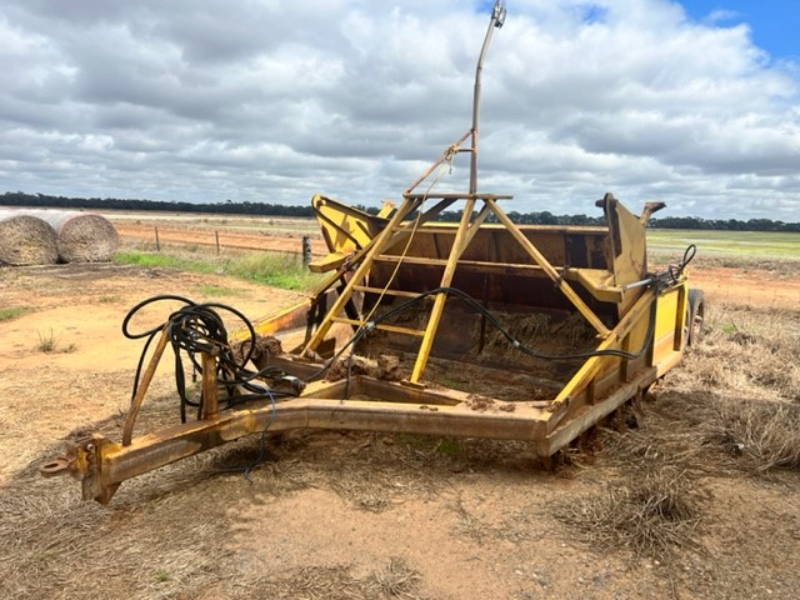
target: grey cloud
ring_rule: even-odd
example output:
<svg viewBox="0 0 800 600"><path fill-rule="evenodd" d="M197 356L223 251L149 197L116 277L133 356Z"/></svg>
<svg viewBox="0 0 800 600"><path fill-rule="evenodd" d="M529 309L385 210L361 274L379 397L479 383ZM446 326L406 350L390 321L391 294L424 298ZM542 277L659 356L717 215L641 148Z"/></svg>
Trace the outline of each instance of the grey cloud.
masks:
<svg viewBox="0 0 800 600"><path fill-rule="evenodd" d="M213 201L226 199L302 203L316 190L368 205L397 195L470 125L473 64L488 20L472 2L411 0L389 4L354 0L258 1L187 0L130 2L29 0L22 4L0 0L0 50L5 66L0 82L0 187L59 194ZM774 60L752 44L748 28L689 22L678 4L665 0L601 0L590 2L510 1L508 23L495 36L484 74L480 186L516 194L513 209L592 213L592 202L608 188L635 205L648 199L667 199L676 214L693 211L705 215L792 217L797 211L800 110L798 65ZM454 173L444 175L439 185L449 190L466 184L467 162L461 155Z"/></svg>

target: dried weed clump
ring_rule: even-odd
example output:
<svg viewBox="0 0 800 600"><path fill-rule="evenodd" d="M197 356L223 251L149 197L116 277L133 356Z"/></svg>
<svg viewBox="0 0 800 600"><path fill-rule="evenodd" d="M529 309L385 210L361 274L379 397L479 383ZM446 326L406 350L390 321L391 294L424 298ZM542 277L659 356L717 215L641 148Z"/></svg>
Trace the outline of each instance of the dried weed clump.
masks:
<svg viewBox="0 0 800 600"><path fill-rule="evenodd" d="M690 476L686 471L667 467L651 471L639 471L617 484L608 486L604 493L585 497L574 502L565 504L557 510L556 517L577 530L581 539L601 551L609 551L623 548L629 550L635 558L644 557L659 559L670 558L677 549L696 546L695 538L701 525L702 505L708 497L698 484L697 479Z"/></svg>
<svg viewBox="0 0 800 600"><path fill-rule="evenodd" d="M687 394L666 389L659 395L658 400L637 414L637 428L621 433L606 429L603 449L599 452L602 459L625 470L647 466L655 469L658 465L669 465L702 476L730 474L743 471L760 476L766 475L777 469L800 469L800 404L781 401L730 399L707 393Z"/></svg>
<svg viewBox="0 0 800 600"><path fill-rule="evenodd" d="M703 479L745 472L762 476L779 469L800 468L800 372L795 358L800 352L800 314L789 311L761 311L747 308L718 307L707 314L707 337L687 356L682 368L671 373L657 394L657 401L629 408L622 418L636 426L621 432L605 428L598 459L623 475L598 493L559 508L556 516L574 529L579 537L600 551L625 548L636 557L671 559L677 550L694 547L702 533L704 505L709 498L702 485Z"/></svg>
<svg viewBox="0 0 800 600"><path fill-rule="evenodd" d="M657 415L648 415L644 421L645 428L674 441L680 431L692 438L691 443L681 440L683 451L697 455L697 464L713 464L719 468L731 467L762 475L779 468L797 469L800 465L800 365L796 357L800 354L800 312L723 305L709 308L706 318L706 336L679 368L667 378L665 402L668 411L672 412L672 426ZM699 455L715 450L725 450L713 461Z"/></svg>
<svg viewBox="0 0 800 600"><path fill-rule="evenodd" d="M729 455L736 457L740 466L757 474L765 474L777 468L800 469L800 405L778 402L740 401L727 401L717 399L711 403L708 417L704 427L707 439L715 442L725 449Z"/></svg>
<svg viewBox="0 0 800 600"><path fill-rule="evenodd" d="M555 517L570 527L578 538L598 552L625 551L635 560L647 558L671 564L680 551L700 548L699 538L705 533L704 517L711 495L702 484L704 473L704 434L691 427L678 426L679 418L667 411L655 411L655 406L648 406L644 411L623 415L628 421L637 423L637 427L622 433L607 429L602 439L604 445L597 456L602 463L619 469L620 477L606 483L601 492L585 496L556 509Z"/></svg>
<svg viewBox="0 0 800 600"><path fill-rule="evenodd" d="M302 567L278 578L263 578L241 584L234 597L239 598L265 598L283 600L294 600L299 598L312 600L425 600L419 590L421 576L401 559L393 557L384 566L361 577L357 577L348 566L326 566Z"/></svg>
<svg viewBox="0 0 800 600"><path fill-rule="evenodd" d="M408 600L422 599L417 593L417 589L421 580L421 574L411 568L400 558L392 557L384 568L370 574L364 583L368 598L396 598Z"/></svg>

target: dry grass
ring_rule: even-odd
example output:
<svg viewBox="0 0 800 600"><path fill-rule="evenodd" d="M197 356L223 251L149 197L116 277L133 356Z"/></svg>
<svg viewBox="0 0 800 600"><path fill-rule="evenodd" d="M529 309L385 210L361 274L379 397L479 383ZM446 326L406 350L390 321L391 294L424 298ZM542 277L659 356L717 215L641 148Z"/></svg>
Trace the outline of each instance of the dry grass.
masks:
<svg viewBox="0 0 800 600"><path fill-rule="evenodd" d="M0 569L5 574L0 581L0 598L69 598L95 596L142 598L175 596L178 591L198 582L210 583L217 575L215 565L226 558L227 550L214 541L224 539L231 523L225 509L243 492L250 492L236 475L221 481L211 477L213 461L226 450L207 453L125 483L110 507L81 502L78 483L68 478L43 480L37 472L38 464L53 457L64 444L55 440L49 448L34 440L53 439L52 434L34 426L37 436L28 431L26 422L4 441L7 451L19 445L14 464L27 464L14 473L7 473L0 491ZM141 429L163 426L165 422L174 422L176 415L174 402L167 403L166 396L154 398L143 413ZM86 423L80 430L102 431L114 438L119 434L120 417L113 416L98 423ZM52 420L59 404L28 411L29 421L47 417ZM197 523L195 515L201 505L208 520ZM209 505L206 499L213 495L216 503ZM67 415L68 422L81 420Z"/></svg>
<svg viewBox="0 0 800 600"><path fill-rule="evenodd" d="M702 522L702 506L708 496L688 473L668 466L654 471L641 470L621 482L613 482L602 493L585 497L562 505L554 512L558 518L575 529L581 539L599 551L613 551L625 548L638 558L643 556L668 561L678 549L696 546L696 538Z"/></svg>
<svg viewBox="0 0 800 600"><path fill-rule="evenodd" d="M452 508L458 518L452 531L458 535L473 540L481 547L499 541L516 544L523 542L538 542L549 536L554 527L553 521L549 517L549 510L544 511L537 507L532 507L528 501L518 502L519 496L509 493L513 485L505 485L504 490L508 495L505 501L487 511L480 503L476 505L474 496L469 503L462 489L455 486L455 499L452 504ZM548 485L544 482L523 481L518 482L519 489L514 491L525 493L527 485ZM566 500L561 489L557 501ZM507 501L515 495L515 501Z"/></svg>
<svg viewBox="0 0 800 600"><path fill-rule="evenodd" d="M708 256L698 258L698 264L705 268L721 268L740 269L746 272L757 272L776 279L787 279L800 275L800 261L793 259L769 259L735 256L720 257Z"/></svg>
<svg viewBox="0 0 800 600"><path fill-rule="evenodd" d="M51 327L49 334L42 335L41 331L37 333L39 341L36 347L37 350L44 353L51 353L55 351L58 343L58 341L56 337Z"/></svg>
<svg viewBox="0 0 800 600"><path fill-rule="evenodd" d="M506 330L527 346L546 352L551 351L556 354L566 354L592 345L595 340L593 332L579 313L574 313L563 319L557 319L546 313L532 313L528 315L500 313L495 315ZM487 334L484 352L497 356L518 359L522 356L518 350L512 346L502 333L491 325L487 325ZM477 322L473 332L473 339L480 339L480 322Z"/></svg>
<svg viewBox="0 0 800 600"><path fill-rule="evenodd" d="M720 445L730 455L734 457L739 466L757 474L765 474L779 468L800 469L800 405L776 402L723 401L717 399L711 404L709 414L703 428L708 439Z"/></svg>
<svg viewBox="0 0 800 600"><path fill-rule="evenodd" d="M669 566L681 550L700 548L703 535L707 532L710 518L706 508L711 498L703 482L708 478L741 476L742 472L761 477L782 468L800 467L800 405L776 402L727 400L708 394L689 395L668 390L659 394L657 401L642 407L633 407L625 419L638 425L621 433L611 429L604 429L600 438L601 448L594 458L595 468L610 467L615 475L603 485L602 491L559 506L553 514L571 528L576 537L602 553L624 549L635 559L646 557L664 562Z"/></svg>
<svg viewBox="0 0 800 600"><path fill-rule="evenodd" d="M800 275L800 260L789 258L785 259L775 258L763 258L738 255L718 256L700 253L692 263L691 268L700 270L713 269L737 269L745 273L750 272L756 272L771 279L782 280L793 278ZM682 258L682 252L652 250L648 249L649 253L649 263L651 268L662 268L670 264L676 264Z"/></svg>
<svg viewBox="0 0 800 600"><path fill-rule="evenodd" d="M371 573L366 580L367 598L395 598L407 600L415 600L421 598L416 591L421 578L419 573L408 566L403 559L393 557L383 569Z"/></svg>
<svg viewBox="0 0 800 600"><path fill-rule="evenodd" d="M668 432L669 423L658 423L659 413L649 415L645 421L648 430L664 431L664 436L673 438L681 432L690 439L670 442L672 450L696 454L696 464L702 464L701 455L710 448L723 450L729 461L719 460L719 464L763 475L777 468L797 468L800 464L800 365L797 360L800 350L800 313L793 311L762 310L732 306L712 306L706 316L706 335L702 342L687 358L682 367L666 378L667 404L682 426L672 428L674 432Z"/></svg>
<svg viewBox="0 0 800 600"><path fill-rule="evenodd" d="M497 316L503 326L526 345L535 346L546 336L551 326L551 319L549 315L537 313L523 316L502 313ZM508 341L499 330L488 325L488 334L486 339L485 350L495 355L507 357L516 357L519 353ZM473 333L473 338L478 339L480 335L480 322L478 322Z"/></svg>
<svg viewBox="0 0 800 600"><path fill-rule="evenodd" d="M444 479L425 467L423 463L430 458L419 454L401 442L397 443L394 437L376 434L319 433L298 432L283 437L279 445L273 448L274 456L279 459L278 465L288 464L292 467L278 466L266 465L271 488L277 493L304 485L330 489L355 508L371 512L382 512L391 508L398 496L411 494L417 497L426 497L433 494L445 484ZM318 460L319 444L326 444L326 461Z"/></svg>
<svg viewBox="0 0 800 600"><path fill-rule="evenodd" d="M777 469L798 469L800 465L800 406L794 403L721 398L711 394L700 393L692 395L666 390L658 395L658 400L636 412L638 427L621 433L608 429L604 429L599 459L626 470L644 466L655 469L662 465L679 468L698 476L721 475L734 475L742 471L759 476L770 474Z"/></svg>
<svg viewBox="0 0 800 600"><path fill-rule="evenodd" d="M278 578L270 578L264 577L254 581L250 581L238 587L234 598L295 600L424 600L419 591L420 575L399 558L391 558L386 565L362 577L357 577L349 566L315 566L296 569Z"/></svg>
<svg viewBox="0 0 800 600"><path fill-rule="evenodd" d="M269 443L263 461L246 482L236 467L251 464L261 454L258 436L191 458L125 483L109 507L80 502L74 480L42 480L29 466L0 490L0 569L5 573L0 583L0 598L67 598L96 595L137 598L174 597L187 590L206 590L218 587L223 597L288 598L418 598L419 574L397 559L362 577L355 577L346 566L311 567L258 578L238 578L236 558L226 544L236 513L230 509L242 501L258 504L282 494L291 494L311 486L333 489L355 506L365 510L384 510L397 494L424 495L430 482L399 459L413 460L404 444L382 444L363 435L341 436L336 445L324 436L302 434L309 439L286 438ZM142 416L142 430L159 425L175 415L158 399ZM119 425L113 417L91 429L113 430ZM325 461L317 457L320 442L325 448ZM296 455L287 461L280 458L283 453ZM52 454L48 449L33 464ZM196 516L202 506L203 518Z"/></svg>
<svg viewBox="0 0 800 600"><path fill-rule="evenodd" d="M707 316L705 340L687 356L683 366L671 373L655 395L641 405L630 407L617 418L628 427L603 429L600 438L601 449L592 458L598 466L609 466L622 478L605 485L603 491L564 505L555 516L573 528L578 537L602 552L624 547L635 557L645 556L670 561L678 550L697 546L703 531L707 495L702 484L705 478L748 474L763 476L779 470L800 468L800 382L796 357L800 353L799 316L796 312L763 311L738 307L712 307ZM587 459L578 453L576 460Z"/></svg>
<svg viewBox="0 0 800 600"><path fill-rule="evenodd" d="M99 595L117 597L144 598L172 595L190 583L202 581L209 583L213 578L214 564L225 557L224 548L213 548L213 539L223 539L229 524L221 506L214 506L207 515L213 519L190 526L188 519L212 492L198 475L196 461L181 466L167 482L148 477L127 486L127 498L109 509L92 503L80 503L73 481L53 482L29 478L0 489L0 539L5 540L0 555L0 568L5 573L0 585L0 596L8 598L69 598ZM222 501L229 492L214 485L213 495Z"/></svg>
<svg viewBox="0 0 800 600"><path fill-rule="evenodd" d="M670 387L687 393L708 392L723 398L737 398L763 400L785 400L800 402L800 363L797 359L800 354L800 313L795 311L765 310L734 306L712 306L707 309L705 337L702 344L692 352L690 357L669 378Z"/></svg>
<svg viewBox="0 0 800 600"><path fill-rule="evenodd" d="M300 599L307 600L355 600L364 598L361 582L353 576L349 568L345 566L314 566L296 569L276 579L262 578L244 583L236 594L234 598L290 600Z"/></svg>

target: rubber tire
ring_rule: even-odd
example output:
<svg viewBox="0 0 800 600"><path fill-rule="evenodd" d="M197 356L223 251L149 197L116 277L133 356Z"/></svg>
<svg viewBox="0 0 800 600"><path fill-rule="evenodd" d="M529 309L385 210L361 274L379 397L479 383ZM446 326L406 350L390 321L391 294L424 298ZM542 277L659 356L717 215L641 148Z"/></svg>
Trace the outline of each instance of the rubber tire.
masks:
<svg viewBox="0 0 800 600"><path fill-rule="evenodd" d="M703 333L705 306L704 305L704 296L702 290L694 289L690 289L688 295L688 322L687 327L688 331L687 340L688 346L692 347L699 343Z"/></svg>

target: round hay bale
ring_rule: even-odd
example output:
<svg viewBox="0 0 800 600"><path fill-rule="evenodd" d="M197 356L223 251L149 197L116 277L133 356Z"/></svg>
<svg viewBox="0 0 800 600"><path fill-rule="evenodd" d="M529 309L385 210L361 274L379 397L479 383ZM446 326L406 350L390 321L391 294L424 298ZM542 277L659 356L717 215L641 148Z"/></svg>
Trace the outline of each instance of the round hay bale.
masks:
<svg viewBox="0 0 800 600"><path fill-rule="evenodd" d="M109 262L119 246L119 237L114 227L105 217L96 214L78 213L67 213L56 222L50 222L57 234L57 247L60 260L67 262Z"/></svg>
<svg viewBox="0 0 800 600"><path fill-rule="evenodd" d="M32 216L15 214L10 211L1 211L0 216L0 264L19 266L50 264L56 263L58 258L56 235L52 227L44 221Z"/></svg>
<svg viewBox="0 0 800 600"><path fill-rule="evenodd" d="M57 252L61 262L105 262L110 261L119 244L119 237L113 225L104 217L97 214L73 211L25 209L18 212L36 217L48 223L56 233Z"/></svg>

